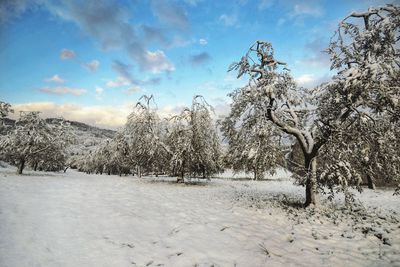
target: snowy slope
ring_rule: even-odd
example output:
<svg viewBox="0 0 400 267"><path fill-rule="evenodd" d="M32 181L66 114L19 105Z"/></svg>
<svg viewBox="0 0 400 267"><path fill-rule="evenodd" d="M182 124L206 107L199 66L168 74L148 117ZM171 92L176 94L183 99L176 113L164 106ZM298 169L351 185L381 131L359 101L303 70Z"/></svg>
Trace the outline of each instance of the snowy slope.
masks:
<svg viewBox="0 0 400 267"><path fill-rule="evenodd" d="M293 185L291 181L237 181L222 179L186 185L177 184L168 178L157 179L153 178L139 179L131 177L88 175L71 170L66 173L31 173L21 176L14 175L14 168L0 168L0 266L185 266L379 266L400 266L400 230L397 225L392 225L391 246L385 245L376 237L354 231L349 238L348 233L353 228L345 223L337 225L322 218L312 223L305 219L298 221L290 219L286 211L279 206L260 201L260 196L273 199L275 195L302 196L303 188ZM365 198L373 204L378 199L384 199L386 211L399 207L399 199L391 196L390 192L377 191L374 198ZM260 205L251 205L249 198Z"/></svg>

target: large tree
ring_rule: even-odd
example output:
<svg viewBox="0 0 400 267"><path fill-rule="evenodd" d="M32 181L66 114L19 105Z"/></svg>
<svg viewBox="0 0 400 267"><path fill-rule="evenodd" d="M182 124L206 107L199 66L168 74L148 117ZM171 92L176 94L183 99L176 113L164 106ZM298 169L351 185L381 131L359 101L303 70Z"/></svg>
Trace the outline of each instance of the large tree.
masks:
<svg viewBox="0 0 400 267"><path fill-rule="evenodd" d="M249 84L234 93L233 105L242 105L241 110L253 109L260 120L265 118L284 134L294 137L301 149L304 161L306 196L305 206L312 204L317 204L317 157L321 148L327 143L334 138L335 134L370 112L380 112L384 111L391 113L393 117L398 117L399 85L399 33L400 7L391 5L378 8L372 8L364 13L352 13L341 22L328 50L332 60L332 69L336 70L337 74L331 82L318 87L312 91L303 90L297 87L285 64L274 57L274 52L271 44L263 41L257 41L242 58L239 62L232 64L229 70L238 70L238 78L244 75L249 76ZM362 23L350 21L362 18Z"/></svg>

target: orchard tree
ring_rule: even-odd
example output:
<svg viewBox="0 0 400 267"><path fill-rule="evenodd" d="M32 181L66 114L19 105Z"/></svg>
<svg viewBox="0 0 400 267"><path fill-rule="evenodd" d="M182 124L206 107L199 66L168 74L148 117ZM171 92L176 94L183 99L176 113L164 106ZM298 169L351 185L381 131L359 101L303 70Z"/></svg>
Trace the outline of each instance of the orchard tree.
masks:
<svg viewBox="0 0 400 267"><path fill-rule="evenodd" d="M304 160L306 195L305 207L311 204L317 204L317 157L322 147L330 141L334 139L334 135L345 129L355 121L361 119L367 113L385 111L392 114L392 118L398 117L399 83L399 32L400 10L399 6L388 5L380 8L370 8L366 13L352 13L341 22L337 31L331 42L328 51L331 56L332 68L338 72L331 82L318 87L311 92L298 88L284 63L275 59L273 49L270 43L262 41L257 41L242 58L240 62L232 64L229 70L238 70L238 78L244 75L249 76L249 84L233 93L233 105L243 106L238 110L254 109L254 115L269 120L271 124L283 133L295 138L301 148ZM349 22L361 18L363 23Z"/></svg>
<svg viewBox="0 0 400 267"><path fill-rule="evenodd" d="M66 138L67 132L62 120L58 120L57 124L50 125L44 120L39 117L39 112L20 112L20 116L15 125L15 129L7 134L0 142L0 146L2 153L7 160L17 165L18 167L17 173L22 174L24 168L30 161L39 159L41 155L47 157L53 153L59 152L63 151L68 141ZM54 161L54 157L50 158L46 158L43 160Z"/></svg>
<svg viewBox="0 0 400 267"><path fill-rule="evenodd" d="M13 111L10 104L2 101L0 101L0 135L5 129L4 120L8 115L9 113L13 113Z"/></svg>
<svg viewBox="0 0 400 267"><path fill-rule="evenodd" d="M192 139L193 134L191 124L191 113L190 109L186 108L178 115L170 117L169 124L168 135L166 144L171 157L170 160L170 166L172 174L178 177L176 182L184 182L184 176L192 164L191 160L192 161L194 153L194 149Z"/></svg>
<svg viewBox="0 0 400 267"><path fill-rule="evenodd" d="M398 127L400 116L400 93L399 89L400 81L400 48L399 44L400 36L400 6L388 5L384 7L372 8L365 12L349 14L339 25L338 29L332 39L328 51L331 57L332 66L337 72L333 82L326 84L320 98L319 116L324 125L327 141L322 154L331 160L325 160L321 176L322 182L327 183L332 189L332 184L340 184L345 191L345 195L349 195L346 189L351 185L355 185L361 191L360 184L364 176L367 180L370 188L375 188L375 180L399 180L399 164L398 139L399 135Z"/></svg>
<svg viewBox="0 0 400 267"><path fill-rule="evenodd" d="M170 120L170 127L168 133L168 150L171 156L171 163L172 171L175 175L179 172L180 176L177 181L184 182L184 177L185 173L195 176L205 178L221 171L221 150L215 124L212 119L213 108L208 104L202 96L198 95L193 97L191 108L185 108L179 115L173 116Z"/></svg>
<svg viewBox="0 0 400 267"><path fill-rule="evenodd" d="M190 124L192 136L192 140L191 140L194 152L191 169L191 173L202 176L204 178L221 171L221 150L218 136L216 126L212 118L213 109L202 96L198 95L193 97L190 115Z"/></svg>
<svg viewBox="0 0 400 267"><path fill-rule="evenodd" d="M128 117L128 119L124 129L124 135L126 139L127 148L127 154L130 160L131 164L137 167L137 173L140 178L143 172L144 171L158 171L158 162L165 157L168 152L163 145L163 141L162 130L160 126L160 119L156 111L156 107L151 105L152 101L154 105L153 96L142 96L137 103L132 113Z"/></svg>
<svg viewBox="0 0 400 267"><path fill-rule="evenodd" d="M248 110L244 112L240 109L245 106L236 101L231 107L232 111L229 116L222 123L221 129L228 143L228 148L226 152L225 161L227 166L233 169L234 172L244 171L246 172L253 172L255 181L262 178L266 172L273 174L277 166L285 161L282 153L283 147L280 141L279 133L275 128L271 126L269 121L262 116L257 116L252 109Z"/></svg>

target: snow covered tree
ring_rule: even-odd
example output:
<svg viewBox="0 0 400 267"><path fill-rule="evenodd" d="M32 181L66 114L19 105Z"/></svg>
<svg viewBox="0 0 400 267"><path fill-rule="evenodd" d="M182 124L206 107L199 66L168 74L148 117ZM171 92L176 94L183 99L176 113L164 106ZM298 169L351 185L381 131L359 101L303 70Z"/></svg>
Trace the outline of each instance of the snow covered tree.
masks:
<svg viewBox="0 0 400 267"><path fill-rule="evenodd" d="M301 148L304 160L306 195L305 207L311 204L317 204L317 157L321 148L331 140L335 138L335 135L362 117L370 112L386 112L392 114L393 118L399 117L398 111L399 91L399 27L400 15L398 6L388 5L380 8L370 8L366 13L353 13L342 21L336 34L332 40L328 51L331 56L332 68L338 71L332 82L319 86L311 92L301 90L297 88L284 63L275 59L272 46L269 42L257 41L242 58L240 62L232 64L229 70L238 70L238 78L246 74L250 77L249 85L239 90L234 94L233 105L242 105L241 111L254 108L260 116L264 116L280 131L295 138ZM364 23L352 23L348 20L362 18Z"/></svg>
<svg viewBox="0 0 400 267"><path fill-rule="evenodd" d="M5 129L4 120L8 115L8 114L13 112L13 111L10 104L2 101L0 101L0 135Z"/></svg>
<svg viewBox="0 0 400 267"><path fill-rule="evenodd" d="M400 15L400 6L388 5L384 7L372 8L362 13L352 13L341 22L331 42L328 52L331 56L332 68L338 72L331 83L324 85L320 96L319 113L320 120L324 125L324 132L328 138L322 154L331 160L324 161L325 165L321 175L322 180L332 187L335 180L345 191L351 184L361 189L359 185L363 177L367 178L370 188L374 187L374 180L393 179L398 179L398 173L399 159L397 150L388 147L398 147L398 142L395 141L399 134L396 130L400 116L399 102L400 98L399 86L400 82L400 47L399 43Z"/></svg>
<svg viewBox="0 0 400 267"><path fill-rule="evenodd" d="M168 133L168 139L167 143L171 154L171 167L174 174L179 172L180 176L177 182L184 182L184 177L185 173L195 176L205 178L220 171L221 169L221 151L216 128L211 116L212 108L205 100L202 96L198 95L193 97L191 108L185 108L179 115L173 116L170 120L170 127Z"/></svg>
<svg viewBox="0 0 400 267"><path fill-rule="evenodd" d="M205 178L220 171L221 169L221 150L216 127L211 116L213 111L212 106L208 104L202 96L197 95L193 97L190 115L190 125L192 129L192 144L194 152L191 169L191 174L199 175Z"/></svg>
<svg viewBox="0 0 400 267"><path fill-rule="evenodd" d="M51 125L39 117L39 112L21 112L19 118L15 124L15 129L7 134L0 142L1 152L6 159L18 166L17 174L21 174L27 163L31 161L37 161L41 160L41 156L45 161L54 161L64 149L68 141L65 137L66 131L61 119L59 123Z"/></svg>
<svg viewBox="0 0 400 267"><path fill-rule="evenodd" d="M156 111L156 108L150 105L153 100L153 96L142 96L137 103L132 113L128 116L128 120L124 129L124 134L126 141L128 154L127 155L133 165L137 167L137 173L139 177L145 172L150 172L159 171L159 164L166 156L166 151L163 146L162 137L162 130L160 126L160 119Z"/></svg>
<svg viewBox="0 0 400 267"><path fill-rule="evenodd" d="M234 63L230 66L229 71L238 70L238 78L246 74L249 76L249 84L242 88L238 89L230 95L232 97L231 112L228 117L234 117L238 118L245 117L249 110L254 117L258 117L255 121L262 127L274 127L277 129L265 130L272 132L278 130L296 138L301 147L304 158L304 168L306 175L306 201L305 205L317 204L317 197L316 156L321 144L316 141L314 132L316 129L315 125L308 120L314 113L312 109L308 108L309 98L304 90L300 90L296 85L293 78L286 68L279 68L286 65L286 64L274 58L274 52L271 44L263 41L257 41L242 58L240 62ZM271 122L265 125L265 121ZM268 140L272 143L274 140ZM278 146L275 142L274 146Z"/></svg>
<svg viewBox="0 0 400 267"><path fill-rule="evenodd" d="M249 172L253 172L255 181L262 178L266 172L273 174L277 166L283 162L283 148L280 141L280 137L275 128L271 126L269 121L263 116L254 113L257 111L253 109L243 111L239 109L246 107L240 102L235 102L231 105L232 110L229 116L223 120L221 129L228 142L228 147L225 158L226 165L231 168L236 172L242 171ZM240 92L236 91L230 95L234 98L233 94Z"/></svg>
<svg viewBox="0 0 400 267"><path fill-rule="evenodd" d="M170 152L171 157L170 164L172 175L178 176L177 182L184 182L184 176L192 164L191 160L194 153L194 150L192 140L193 133L192 132L192 128L190 124L191 120L191 113L190 109L186 108L178 115L174 116L170 119L168 133L167 141L166 143Z"/></svg>

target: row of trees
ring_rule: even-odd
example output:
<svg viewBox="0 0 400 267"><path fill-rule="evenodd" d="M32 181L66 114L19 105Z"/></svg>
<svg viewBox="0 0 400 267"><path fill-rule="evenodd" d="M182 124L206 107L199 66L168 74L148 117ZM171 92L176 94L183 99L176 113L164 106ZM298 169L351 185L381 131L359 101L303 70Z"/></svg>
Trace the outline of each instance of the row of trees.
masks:
<svg viewBox="0 0 400 267"><path fill-rule="evenodd" d="M190 108L184 108L181 113L164 120L159 117L153 97L143 96L136 105L132 113L128 116L127 123L114 139L105 141L101 146L88 157L83 157L75 163L79 169L87 172L106 173L116 173L120 174L132 171L140 177L144 174L166 174L177 176L179 182L183 182L185 175L206 178L222 170L221 153L220 144L215 123L212 118L213 108L207 103L203 97L198 95L194 97Z"/></svg>

